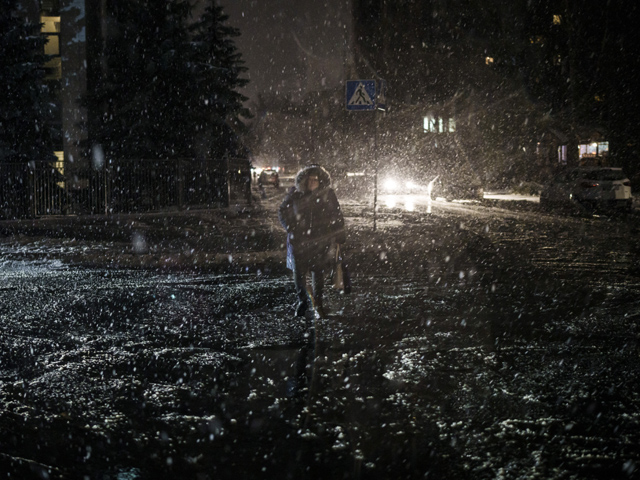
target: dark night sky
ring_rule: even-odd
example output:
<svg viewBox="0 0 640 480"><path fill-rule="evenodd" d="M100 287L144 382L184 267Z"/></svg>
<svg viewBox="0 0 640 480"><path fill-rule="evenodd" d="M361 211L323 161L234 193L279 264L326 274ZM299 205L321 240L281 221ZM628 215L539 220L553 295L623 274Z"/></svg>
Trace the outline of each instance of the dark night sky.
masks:
<svg viewBox="0 0 640 480"><path fill-rule="evenodd" d="M344 63L350 54L349 49L352 27L350 13L350 1L333 2L318 0L221 0L221 4L229 17L228 24L241 30L242 35L235 40L249 70L246 75L251 82L242 92L254 102L259 93L272 93L290 95L295 99L310 91L315 91L342 85L345 75Z"/></svg>

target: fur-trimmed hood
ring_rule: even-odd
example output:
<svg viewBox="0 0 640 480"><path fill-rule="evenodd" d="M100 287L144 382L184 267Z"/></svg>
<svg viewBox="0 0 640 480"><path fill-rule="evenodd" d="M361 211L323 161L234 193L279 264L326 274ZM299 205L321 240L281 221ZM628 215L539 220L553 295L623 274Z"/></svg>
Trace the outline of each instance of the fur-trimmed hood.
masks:
<svg viewBox="0 0 640 480"><path fill-rule="evenodd" d="M303 193L307 193L307 178L312 175L317 175L319 180L319 189L329 188L331 184L331 177L328 171L320 165L312 165L302 169L296 174L295 183L296 190L297 190Z"/></svg>

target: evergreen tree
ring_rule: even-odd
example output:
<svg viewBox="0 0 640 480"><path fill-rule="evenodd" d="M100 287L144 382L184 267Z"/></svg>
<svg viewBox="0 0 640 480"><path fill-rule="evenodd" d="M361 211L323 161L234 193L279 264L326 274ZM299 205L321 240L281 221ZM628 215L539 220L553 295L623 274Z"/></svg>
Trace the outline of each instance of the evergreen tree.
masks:
<svg viewBox="0 0 640 480"><path fill-rule="evenodd" d="M249 82L240 76L247 70L233 40L240 35L239 30L224 23L229 19L221 7L211 0L200 19L192 26L194 55L192 66L198 93L194 99L193 112L196 131L211 134L209 149L216 157L225 154L238 155L232 151L238 148L234 127L242 125L237 121L239 116L250 118L250 113L242 104L248 99L236 90Z"/></svg>
<svg viewBox="0 0 640 480"><path fill-rule="evenodd" d="M44 64L49 58L44 52L44 46L48 40L40 33L41 26L18 16L16 12L17 0L6 0L0 10L0 88L2 92L0 96L0 162L17 162L24 163L37 160L50 160L53 156L53 141L49 123L53 116L51 94L44 82L45 70Z"/></svg>
<svg viewBox="0 0 640 480"><path fill-rule="evenodd" d="M183 0L111 0L109 10L117 27L116 34L109 38L104 56L104 69L85 100L90 112L89 133L92 142L101 144L107 154L121 158L174 158L192 155L193 137L189 122L191 98L196 95L195 84L187 67L190 54L190 46L186 24L191 8L188 2Z"/></svg>
<svg viewBox="0 0 640 480"><path fill-rule="evenodd" d="M241 104L246 99L234 90L246 84L239 76L245 69L231 37L240 35L236 29L223 25L227 17L220 8L212 4L195 24L189 25L191 6L187 0L111 0L108 7L117 29L107 40L102 72L95 80L85 101L90 113L89 130L90 142L101 144L107 154L121 158L166 158L220 156L229 150L237 149L238 141L234 131L238 115L250 116Z"/></svg>

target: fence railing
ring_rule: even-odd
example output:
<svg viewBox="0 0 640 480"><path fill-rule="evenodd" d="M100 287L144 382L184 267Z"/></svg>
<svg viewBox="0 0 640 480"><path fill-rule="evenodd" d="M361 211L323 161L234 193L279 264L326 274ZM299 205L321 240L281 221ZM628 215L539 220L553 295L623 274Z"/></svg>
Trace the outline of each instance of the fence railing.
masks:
<svg viewBox="0 0 640 480"><path fill-rule="evenodd" d="M131 160L110 162L101 168L71 169L62 162L32 162L28 164L0 163L0 218L20 218L50 215L79 214L103 214L159 210L170 207L205 206L214 207L227 206L230 200L238 202L251 201L246 195L246 179L250 178L249 163L245 160L175 160Z"/></svg>

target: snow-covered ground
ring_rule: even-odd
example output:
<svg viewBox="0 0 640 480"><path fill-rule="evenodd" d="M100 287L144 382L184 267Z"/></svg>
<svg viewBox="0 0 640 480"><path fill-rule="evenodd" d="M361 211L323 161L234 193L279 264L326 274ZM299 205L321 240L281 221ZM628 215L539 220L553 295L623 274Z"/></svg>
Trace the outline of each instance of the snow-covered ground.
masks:
<svg viewBox="0 0 640 480"><path fill-rule="evenodd" d="M329 319L293 318L295 300L290 273L284 268L284 235L274 212L285 191L270 190L258 206L129 216L46 219L20 225L2 223L0 312L3 328L0 337L0 439L0 470L14 478L475 478L637 478L640 459L639 349L637 320L640 316L637 219L545 214L533 202L417 203L413 209L381 206L374 231L369 200L342 199L350 238L345 246L354 286L350 297L328 288Z"/></svg>

